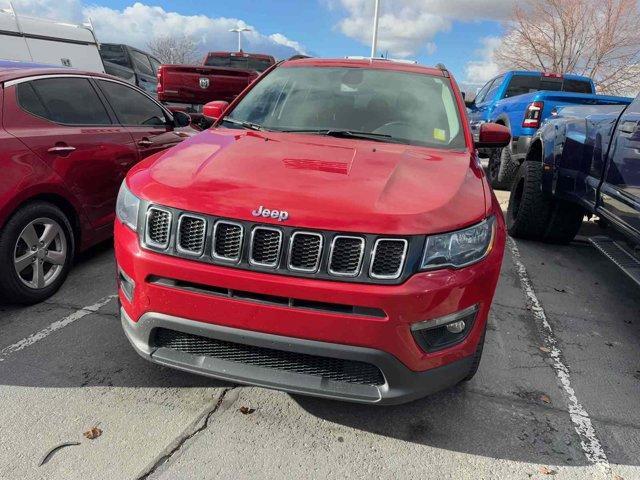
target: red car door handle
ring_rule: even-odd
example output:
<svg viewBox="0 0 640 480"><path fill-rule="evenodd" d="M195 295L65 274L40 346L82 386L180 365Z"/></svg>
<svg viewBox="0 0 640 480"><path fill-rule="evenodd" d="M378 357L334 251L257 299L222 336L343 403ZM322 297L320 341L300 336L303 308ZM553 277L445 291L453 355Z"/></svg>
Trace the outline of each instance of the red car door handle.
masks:
<svg viewBox="0 0 640 480"><path fill-rule="evenodd" d="M48 152L54 154L65 154L70 153L76 150L76 148L71 146L62 146L58 145L60 146L55 146L48 149Z"/></svg>
<svg viewBox="0 0 640 480"><path fill-rule="evenodd" d="M138 145L142 147L148 147L153 145L153 142L148 139L144 138L138 142Z"/></svg>

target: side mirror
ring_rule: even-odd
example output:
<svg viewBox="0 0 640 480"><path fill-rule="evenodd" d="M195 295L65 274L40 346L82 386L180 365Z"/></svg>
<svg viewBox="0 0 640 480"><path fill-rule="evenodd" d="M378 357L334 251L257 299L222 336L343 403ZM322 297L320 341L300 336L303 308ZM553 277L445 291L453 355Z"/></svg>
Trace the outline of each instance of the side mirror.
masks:
<svg viewBox="0 0 640 480"><path fill-rule="evenodd" d="M465 97L465 103L466 107L471 109L475 107L475 99L467 100Z"/></svg>
<svg viewBox="0 0 640 480"><path fill-rule="evenodd" d="M511 135L510 131L506 126L494 123L483 123L480 128L478 139L475 143L476 148L502 148L508 146L511 140Z"/></svg>
<svg viewBox="0 0 640 480"><path fill-rule="evenodd" d="M461 92L461 93L463 100L467 101L466 100L466 92L462 91Z"/></svg>
<svg viewBox="0 0 640 480"><path fill-rule="evenodd" d="M203 110L203 116L211 120L217 121L222 116L224 112L228 107L229 103L225 101L213 101L204 105Z"/></svg>
<svg viewBox="0 0 640 480"><path fill-rule="evenodd" d="M177 128L187 127L191 124L192 120L190 115L184 112L180 111L173 111L173 118L174 126Z"/></svg>

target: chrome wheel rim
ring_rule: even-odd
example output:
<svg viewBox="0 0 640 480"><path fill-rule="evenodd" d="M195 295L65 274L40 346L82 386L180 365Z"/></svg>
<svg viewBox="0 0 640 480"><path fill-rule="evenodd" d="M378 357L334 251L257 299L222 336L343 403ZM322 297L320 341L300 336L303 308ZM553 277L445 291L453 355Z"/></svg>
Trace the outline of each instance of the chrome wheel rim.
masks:
<svg viewBox="0 0 640 480"><path fill-rule="evenodd" d="M37 290L50 286L63 272L67 257L67 241L63 229L57 221L49 218L38 218L29 223L22 231L17 239L14 251L14 268L19 279L25 286Z"/></svg>

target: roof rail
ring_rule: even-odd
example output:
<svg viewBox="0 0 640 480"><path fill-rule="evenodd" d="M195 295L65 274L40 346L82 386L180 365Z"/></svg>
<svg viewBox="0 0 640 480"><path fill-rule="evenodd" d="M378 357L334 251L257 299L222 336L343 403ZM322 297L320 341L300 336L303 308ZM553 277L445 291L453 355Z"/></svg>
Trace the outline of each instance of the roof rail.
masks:
<svg viewBox="0 0 640 480"><path fill-rule="evenodd" d="M400 59L388 58L379 57L357 56L346 56L345 59L356 60L370 60L394 62L398 63L413 64L418 64L417 60Z"/></svg>
<svg viewBox="0 0 640 480"><path fill-rule="evenodd" d="M448 78L450 77L450 75L447 68L446 67L443 63L438 63L434 66L438 69L441 70L444 76Z"/></svg>

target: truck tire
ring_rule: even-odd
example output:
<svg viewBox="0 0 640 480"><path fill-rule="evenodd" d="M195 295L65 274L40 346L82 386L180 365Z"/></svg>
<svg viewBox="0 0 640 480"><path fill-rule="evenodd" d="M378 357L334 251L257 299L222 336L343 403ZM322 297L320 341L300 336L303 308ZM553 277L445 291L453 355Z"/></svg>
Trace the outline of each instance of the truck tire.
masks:
<svg viewBox="0 0 640 480"><path fill-rule="evenodd" d="M489 159L488 174L489 182L494 189L501 190L509 190L518 171L519 166L518 162L512 159L511 152L509 147L504 147L506 148L492 150Z"/></svg>
<svg viewBox="0 0 640 480"><path fill-rule="evenodd" d="M541 187L542 183L543 167L542 163L533 161L525 161L518 171L512 187L506 218L507 228L510 235L519 238L564 244L573 240L581 225L584 215L584 211L576 205L560 200L551 199L544 195Z"/></svg>
<svg viewBox="0 0 640 480"><path fill-rule="evenodd" d="M55 293L65 281L71 267L74 255L75 241L71 225L66 215L53 204L37 201L25 205L16 211L0 231L0 297L9 302L26 305L41 302Z"/></svg>

